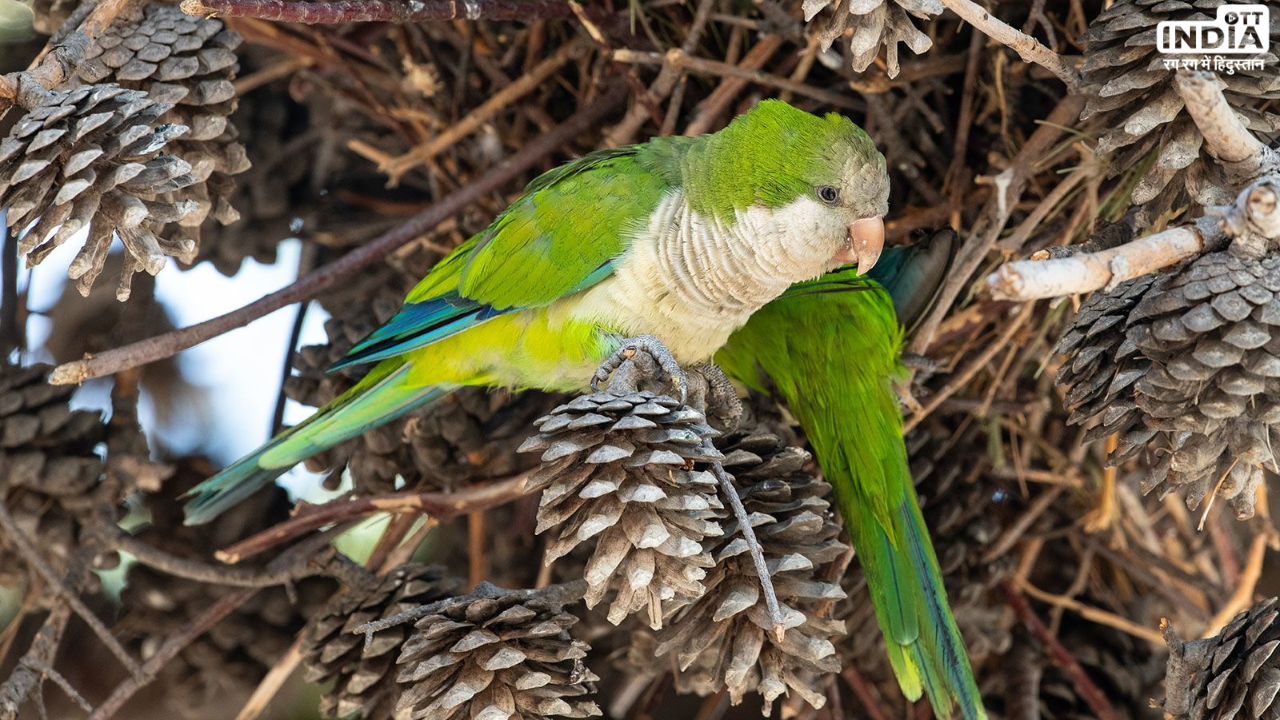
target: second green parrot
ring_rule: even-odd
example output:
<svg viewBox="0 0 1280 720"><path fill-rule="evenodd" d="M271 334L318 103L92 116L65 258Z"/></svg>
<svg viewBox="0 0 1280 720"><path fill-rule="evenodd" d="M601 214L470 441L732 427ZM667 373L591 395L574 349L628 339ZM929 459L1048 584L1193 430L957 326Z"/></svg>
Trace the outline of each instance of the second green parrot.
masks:
<svg viewBox="0 0 1280 720"><path fill-rule="evenodd" d="M905 374L899 358L903 335L895 310L895 303L910 315L926 303L946 265L951 243L936 238L932 246L888 250L871 278L847 268L795 286L756 313L723 347L715 359L731 378L755 390L780 395L800 423L834 493L874 603L877 621L884 635L891 665L905 696L914 701L926 692L938 718L950 718L957 706L965 720L979 720L986 717L963 642L947 601L938 564L916 497L903 436L903 416L894 383Z"/></svg>

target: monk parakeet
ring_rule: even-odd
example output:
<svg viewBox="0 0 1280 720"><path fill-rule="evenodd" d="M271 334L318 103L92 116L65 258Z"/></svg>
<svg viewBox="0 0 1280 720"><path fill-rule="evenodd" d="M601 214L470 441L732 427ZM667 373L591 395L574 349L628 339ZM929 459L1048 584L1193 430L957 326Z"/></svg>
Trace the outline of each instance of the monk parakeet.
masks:
<svg viewBox="0 0 1280 720"><path fill-rule="evenodd" d="M728 341L715 358L729 377L755 390L779 394L800 423L831 486L865 576L895 675L905 695L914 701L927 692L937 718L950 718L956 705L966 720L986 718L964 645L947 602L941 574L916 497L903 436L903 416L894 384L904 373L899 357L903 333L895 313L895 302L908 315L919 314L936 287L950 255L950 238L936 237L931 246L887 250L879 272L867 277L846 268L795 286L752 316Z"/></svg>
<svg viewBox="0 0 1280 720"><path fill-rule="evenodd" d="M195 488L185 513L190 524L207 522L309 456L470 385L574 391L585 388L599 365L624 348L642 347L654 353L669 352L663 366L704 363L750 315L793 284L854 261L863 272L875 264L884 242L882 216L887 212L888 178L885 161L865 132L840 115L814 116L781 102L765 100L717 133L694 138L662 137L641 145L592 153L539 176L493 223L442 260L409 294L401 312L353 348L339 366L376 363L361 382L307 419Z"/></svg>

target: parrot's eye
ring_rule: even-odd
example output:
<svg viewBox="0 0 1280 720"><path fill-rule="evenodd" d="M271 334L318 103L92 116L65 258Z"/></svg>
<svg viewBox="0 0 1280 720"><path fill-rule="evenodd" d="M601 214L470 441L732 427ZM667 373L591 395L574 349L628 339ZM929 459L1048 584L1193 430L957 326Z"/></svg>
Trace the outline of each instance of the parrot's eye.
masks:
<svg viewBox="0 0 1280 720"><path fill-rule="evenodd" d="M817 186L816 193L820 200L827 204L832 205L836 204L839 199L839 191L834 186Z"/></svg>

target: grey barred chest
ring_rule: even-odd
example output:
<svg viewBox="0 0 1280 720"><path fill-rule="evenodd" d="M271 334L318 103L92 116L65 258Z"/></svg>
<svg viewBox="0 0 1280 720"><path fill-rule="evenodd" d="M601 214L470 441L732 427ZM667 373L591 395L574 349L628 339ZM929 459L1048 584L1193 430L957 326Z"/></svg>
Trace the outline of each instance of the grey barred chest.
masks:
<svg viewBox="0 0 1280 720"><path fill-rule="evenodd" d="M646 227L638 229L627 253L616 261L613 276L572 299L571 318L589 321L625 336L651 334L660 338L681 363L705 362L759 309L782 293L792 283L812 278L830 269L830 259L843 239L843 229L811 201L799 200L780 209L748 208L727 221L704 216L690 209L679 191L671 193L659 204Z"/></svg>

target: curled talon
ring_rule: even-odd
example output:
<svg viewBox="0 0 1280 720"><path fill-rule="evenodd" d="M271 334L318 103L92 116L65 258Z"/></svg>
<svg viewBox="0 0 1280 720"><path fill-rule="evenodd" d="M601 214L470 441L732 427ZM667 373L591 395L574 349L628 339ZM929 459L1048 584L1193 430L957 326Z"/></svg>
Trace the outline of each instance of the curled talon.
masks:
<svg viewBox="0 0 1280 720"><path fill-rule="evenodd" d="M646 375L654 375L653 368L660 369L665 377L663 379L675 392L682 404L688 401L689 383L687 376L671 352L655 335L641 335L623 341L620 347L598 367L591 380L591 387L598 392L601 383L607 381L627 363L632 363L640 380ZM652 360L651 366L639 357L641 353L647 356L646 360Z"/></svg>

